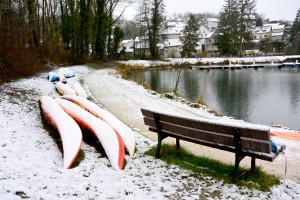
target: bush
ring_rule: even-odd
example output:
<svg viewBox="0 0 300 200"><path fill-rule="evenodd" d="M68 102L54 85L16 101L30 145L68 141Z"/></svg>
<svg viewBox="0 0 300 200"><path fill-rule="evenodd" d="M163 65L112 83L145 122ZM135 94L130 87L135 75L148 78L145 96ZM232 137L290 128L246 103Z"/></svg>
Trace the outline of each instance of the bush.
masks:
<svg viewBox="0 0 300 200"><path fill-rule="evenodd" d="M148 90L151 90L151 85L149 83L145 82L144 81L143 86L144 88Z"/></svg>
<svg viewBox="0 0 300 200"><path fill-rule="evenodd" d="M199 97L197 101L197 103L201 105L205 105L206 106L207 105L205 101L204 97Z"/></svg>

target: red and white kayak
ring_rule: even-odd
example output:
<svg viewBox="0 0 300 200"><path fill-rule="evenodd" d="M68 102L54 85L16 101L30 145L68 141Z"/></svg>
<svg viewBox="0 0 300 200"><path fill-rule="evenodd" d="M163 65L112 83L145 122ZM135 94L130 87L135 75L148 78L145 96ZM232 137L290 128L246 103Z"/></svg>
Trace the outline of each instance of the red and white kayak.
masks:
<svg viewBox="0 0 300 200"><path fill-rule="evenodd" d="M299 132L291 131L285 131L275 130L271 129L270 131L270 135L273 136L277 136L285 139L297 141L300 141L300 134Z"/></svg>
<svg viewBox="0 0 300 200"><path fill-rule="evenodd" d="M61 82L57 82L55 85L55 87L57 91L60 95L76 95L75 91L69 86L65 84L64 84Z"/></svg>
<svg viewBox="0 0 300 200"><path fill-rule="evenodd" d="M102 120L96 117L79 106L69 101L62 99L56 99L56 101L64 110L66 112L81 126L87 129L95 135L99 140L103 147L110 162L112 166L115 170L119 170L123 169L125 153L124 144L122 139L118 133L113 130L111 126L110 126Z"/></svg>
<svg viewBox="0 0 300 200"><path fill-rule="evenodd" d="M92 102L86 99L82 98L78 96L65 95L60 98L62 98L73 102L94 115L95 116L103 120L109 124L115 131L119 133L122 138L124 142L124 144L130 156L133 156L135 148L135 139L133 131L126 125L121 121L113 115L107 111L101 108Z"/></svg>
<svg viewBox="0 0 300 200"><path fill-rule="evenodd" d="M42 111L47 122L56 129L59 133L61 137L63 147L64 163L64 168L69 169L76 158L81 148L82 142L82 133L80 128L76 122L58 105L54 99L48 96L41 96L39 99L41 105Z"/></svg>

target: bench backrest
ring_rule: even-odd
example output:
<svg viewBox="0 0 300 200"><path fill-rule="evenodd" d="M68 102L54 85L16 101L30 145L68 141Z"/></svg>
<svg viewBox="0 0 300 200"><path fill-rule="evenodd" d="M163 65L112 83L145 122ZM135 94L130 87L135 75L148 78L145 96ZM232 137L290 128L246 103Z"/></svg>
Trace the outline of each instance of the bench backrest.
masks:
<svg viewBox="0 0 300 200"><path fill-rule="evenodd" d="M177 116L155 112L149 110L141 109L144 119L145 124L149 126L149 130L156 132L157 130L157 122L161 128L162 132L170 136L172 136L188 141L229 151L233 152L235 151L234 128L239 130L241 150L248 151L258 153L262 153L271 154L271 149L270 138L268 129L253 129L255 128L233 126L209 122L206 120L185 118Z"/></svg>

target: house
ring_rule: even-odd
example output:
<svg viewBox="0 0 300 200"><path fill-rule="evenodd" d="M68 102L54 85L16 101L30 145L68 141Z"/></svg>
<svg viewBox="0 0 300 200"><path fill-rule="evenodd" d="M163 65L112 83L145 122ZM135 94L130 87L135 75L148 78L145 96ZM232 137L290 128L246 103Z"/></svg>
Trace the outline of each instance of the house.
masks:
<svg viewBox="0 0 300 200"><path fill-rule="evenodd" d="M214 31L212 32L205 37L205 45L204 49L207 53L208 56L215 56L217 54L218 50L216 43L216 37L215 39L217 32L218 31Z"/></svg>
<svg viewBox="0 0 300 200"><path fill-rule="evenodd" d="M267 24L268 25L259 26L261 27L256 27L253 32L253 37L254 41L259 41L263 39L265 39L272 36L272 26Z"/></svg>
<svg viewBox="0 0 300 200"><path fill-rule="evenodd" d="M149 49L149 45L147 39L146 41L145 37L137 37L133 40L134 39L127 40L123 40L121 43L121 48L124 48L125 54L130 57L131 57L134 55L141 55L139 56L146 55L150 55Z"/></svg>
<svg viewBox="0 0 300 200"><path fill-rule="evenodd" d="M177 22L167 23L167 29L162 32L160 36L161 36L161 41L158 45L158 47L160 51L160 56L165 58L168 57L178 58L181 57L180 51L181 53L182 49L182 45L183 31L185 24L183 23Z"/></svg>
<svg viewBox="0 0 300 200"><path fill-rule="evenodd" d="M166 39L161 43L158 44L158 47L160 51L160 56L166 58L180 58L181 56L182 47L182 43L179 39Z"/></svg>
<svg viewBox="0 0 300 200"><path fill-rule="evenodd" d="M284 37L285 27L285 25L281 24L271 24L272 28L272 36L271 34L272 41L282 41Z"/></svg>
<svg viewBox="0 0 300 200"><path fill-rule="evenodd" d="M198 47L197 49L198 53L202 51L206 51L204 50L205 46L205 41L207 36L211 34L211 32L206 26L202 25L200 25L199 30L199 38Z"/></svg>

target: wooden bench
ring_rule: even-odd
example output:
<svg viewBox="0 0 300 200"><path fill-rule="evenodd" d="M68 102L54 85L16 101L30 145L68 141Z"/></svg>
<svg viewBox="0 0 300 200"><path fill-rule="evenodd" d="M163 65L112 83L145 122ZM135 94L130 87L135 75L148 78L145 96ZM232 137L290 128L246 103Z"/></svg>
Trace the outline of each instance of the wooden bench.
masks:
<svg viewBox="0 0 300 200"><path fill-rule="evenodd" d="M278 155L279 151L276 154L271 151L271 147L269 129L263 126L250 125L238 126L215 122L211 120L187 118L143 109L140 109L144 117L144 123L149 126L149 130L158 134L158 143L157 147L156 158L160 158L160 151L162 140L168 137L176 138L176 148L178 149L180 146L179 140L183 140L194 143L218 149L235 153L235 168L233 178L237 180L238 174L239 164L242 159L247 156L251 157L251 173L255 168L255 163L256 159L260 159L272 162Z"/></svg>

